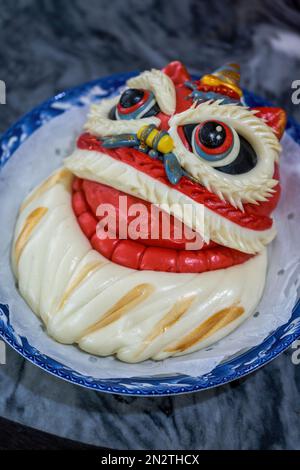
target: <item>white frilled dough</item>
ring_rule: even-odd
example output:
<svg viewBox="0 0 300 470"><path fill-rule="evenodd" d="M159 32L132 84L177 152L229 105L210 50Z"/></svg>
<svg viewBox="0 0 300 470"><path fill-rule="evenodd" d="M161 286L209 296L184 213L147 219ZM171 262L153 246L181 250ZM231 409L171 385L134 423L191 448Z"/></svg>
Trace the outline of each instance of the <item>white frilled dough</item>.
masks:
<svg viewBox="0 0 300 470"><path fill-rule="evenodd" d="M108 155L98 151L76 149L65 161L65 165L75 176L108 185L124 192L155 204L164 205L164 210L182 220L183 211L174 212L184 206L192 209L184 215L184 223L192 229L200 233L206 241L212 240L217 243L250 254L258 253L266 245L272 241L276 235L276 229L273 223L271 228L264 230L253 230L239 225L223 217L206 207L204 211L198 210L204 207L173 187L168 187L160 181L142 172L138 172L135 168L125 163L115 160Z"/></svg>
<svg viewBox="0 0 300 470"><path fill-rule="evenodd" d="M21 294L35 313L45 324L48 334L58 341L67 344L78 343L79 347L90 353L102 356L116 354L119 359L128 362L137 362L150 358L161 359L194 351L212 344L232 331L254 311L262 294L265 282L267 259L265 248L255 257L240 266L199 274L182 274L134 270L112 263L91 248L89 241L81 231L71 207L70 180L73 176L65 169L60 169L30 195L21 208L17 222L12 252L12 263Z"/></svg>

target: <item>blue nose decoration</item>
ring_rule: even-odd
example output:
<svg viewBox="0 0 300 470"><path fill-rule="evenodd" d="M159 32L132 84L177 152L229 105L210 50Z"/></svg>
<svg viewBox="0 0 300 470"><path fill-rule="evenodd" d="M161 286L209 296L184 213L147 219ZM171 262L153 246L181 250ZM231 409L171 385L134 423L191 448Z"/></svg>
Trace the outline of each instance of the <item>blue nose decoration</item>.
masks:
<svg viewBox="0 0 300 470"><path fill-rule="evenodd" d="M167 177L171 184L176 185L180 180L184 173L182 168L179 163L176 157L173 153L169 153L164 155L164 166Z"/></svg>
<svg viewBox="0 0 300 470"><path fill-rule="evenodd" d="M139 145L139 139L138 139L136 134L121 134L119 135L106 137L102 139L102 143L103 147L108 148L129 147L135 147Z"/></svg>

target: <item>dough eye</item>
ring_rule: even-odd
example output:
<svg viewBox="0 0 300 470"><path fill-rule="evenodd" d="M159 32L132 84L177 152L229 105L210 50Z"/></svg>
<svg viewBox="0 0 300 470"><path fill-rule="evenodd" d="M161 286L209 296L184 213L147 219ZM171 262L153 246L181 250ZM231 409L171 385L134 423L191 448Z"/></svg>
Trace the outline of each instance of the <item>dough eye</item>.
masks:
<svg viewBox="0 0 300 470"><path fill-rule="evenodd" d="M199 124L191 124L183 126L184 133L190 147L195 155L201 159L205 160L209 165L215 168L219 171L230 174L241 174L249 171L254 168L257 162L257 156L251 145L231 127L222 122L215 120L205 121Z"/></svg>
<svg viewBox="0 0 300 470"><path fill-rule="evenodd" d="M224 159L232 150L234 143L234 138L233 133L228 126L217 121L206 121L195 127L192 134L192 145L193 151L201 157L211 162L218 162Z"/></svg>
<svg viewBox="0 0 300 470"><path fill-rule="evenodd" d="M148 90L129 88L123 92L120 98L119 102L110 112L109 117L114 120L119 119L127 119L125 120L134 119L138 119L153 116L159 113L160 109L156 102L154 94Z"/></svg>

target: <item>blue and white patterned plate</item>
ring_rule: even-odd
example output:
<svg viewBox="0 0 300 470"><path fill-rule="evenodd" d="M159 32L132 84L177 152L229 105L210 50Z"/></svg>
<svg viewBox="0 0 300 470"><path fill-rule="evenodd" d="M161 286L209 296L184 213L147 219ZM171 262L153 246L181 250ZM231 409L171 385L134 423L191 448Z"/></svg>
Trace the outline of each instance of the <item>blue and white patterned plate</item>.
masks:
<svg viewBox="0 0 300 470"><path fill-rule="evenodd" d="M82 386L103 392L146 396L180 394L211 388L242 377L272 360L290 346L300 335L300 301L294 307L289 321L271 334L260 344L244 353L222 363L208 373L198 377L193 377L185 375L161 376L103 379L84 375L73 369L42 353L31 344L26 337L17 334L11 324L9 306L4 303L0 303L0 336L19 353L25 358L50 373L63 379ZM34 109L22 118L5 133L0 140L0 171L7 161L13 157L14 153L35 131L54 118L62 114L71 107L81 107L90 102L116 94L128 78L136 73L115 75L87 83L59 94ZM294 141L300 144L300 126L292 119L288 119L287 131ZM245 102L250 106L261 106L270 105L266 101L245 90Z"/></svg>

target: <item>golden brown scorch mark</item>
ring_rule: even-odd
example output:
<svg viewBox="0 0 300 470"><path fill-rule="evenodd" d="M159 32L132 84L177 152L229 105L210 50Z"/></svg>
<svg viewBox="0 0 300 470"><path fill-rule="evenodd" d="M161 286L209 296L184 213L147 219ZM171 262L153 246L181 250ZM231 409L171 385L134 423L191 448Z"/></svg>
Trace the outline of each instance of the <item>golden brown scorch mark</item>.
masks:
<svg viewBox="0 0 300 470"><path fill-rule="evenodd" d="M192 304L197 294L193 294L182 298L176 301L172 307L163 318L158 321L148 336L144 339L143 343L137 353L137 355L141 354L150 343L158 337L164 333L177 322L185 314Z"/></svg>
<svg viewBox="0 0 300 470"><path fill-rule="evenodd" d="M42 218L47 213L48 209L45 207L38 207L31 212L27 217L24 224L22 229L16 241L15 246L15 253L16 263L18 264L21 255L33 231Z"/></svg>
<svg viewBox="0 0 300 470"><path fill-rule="evenodd" d="M217 331L222 328L223 328L238 318L244 313L245 309L241 306L234 305L223 309L212 316L202 323L191 332L173 346L169 346L166 350L168 352L181 352L186 350L190 348L200 341L210 336Z"/></svg>
<svg viewBox="0 0 300 470"><path fill-rule="evenodd" d="M32 202L36 199L40 197L47 191L57 184L59 183L64 185L67 190L69 191L71 187L71 182L73 178L73 174L67 169L64 168L59 170L52 175L48 178L39 186L37 188L32 194L28 196L20 207L20 213Z"/></svg>
<svg viewBox="0 0 300 470"><path fill-rule="evenodd" d="M63 308L68 299L70 298L73 293L77 288L85 279L99 268L107 263L103 262L97 261L95 262L91 262L86 265L82 269L75 278L71 284L66 290L63 295L61 300L58 306L57 311Z"/></svg>
<svg viewBox="0 0 300 470"><path fill-rule="evenodd" d="M145 283L136 286L132 289L125 295L107 311L97 323L93 325L85 331L83 337L100 329L118 320L125 314L147 298L154 290L154 286Z"/></svg>

